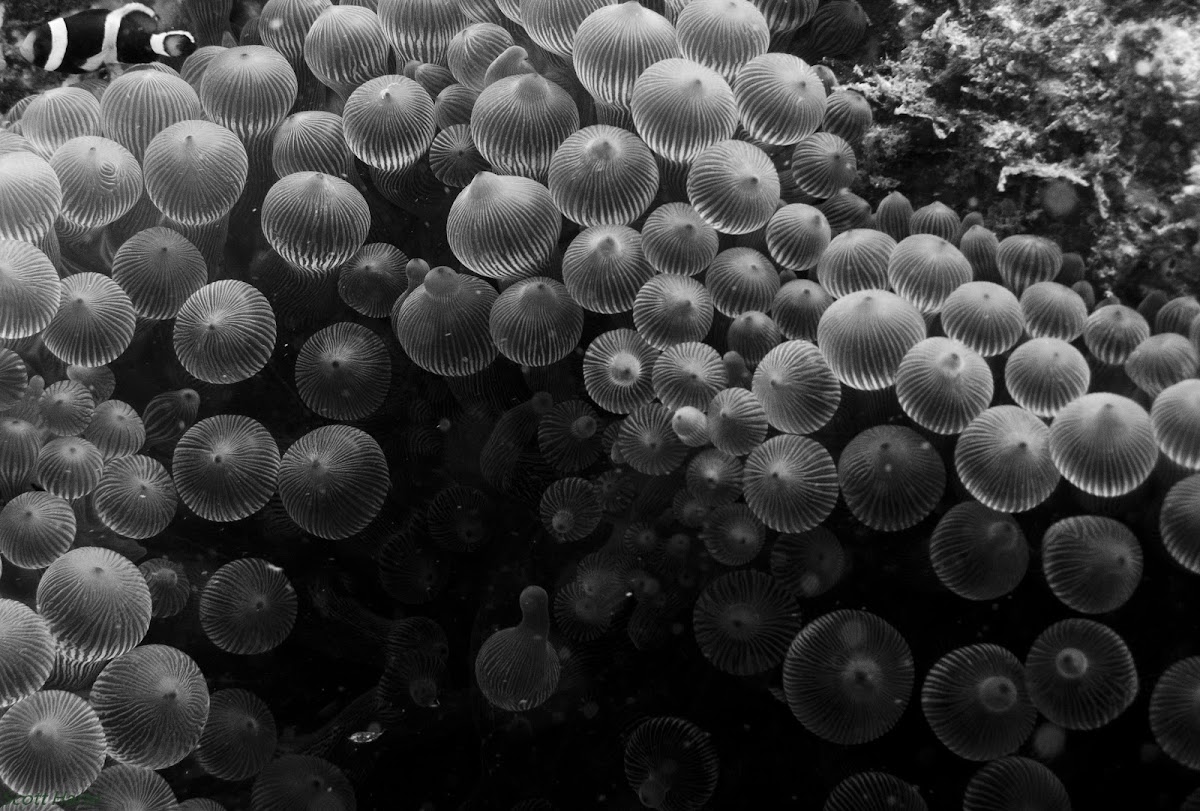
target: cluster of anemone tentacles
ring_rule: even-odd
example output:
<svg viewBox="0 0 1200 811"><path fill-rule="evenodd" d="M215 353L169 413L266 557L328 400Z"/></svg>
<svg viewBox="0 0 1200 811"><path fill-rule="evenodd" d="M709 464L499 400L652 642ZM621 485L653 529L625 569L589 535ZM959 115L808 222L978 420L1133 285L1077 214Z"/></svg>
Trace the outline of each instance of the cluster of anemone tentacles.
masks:
<svg viewBox="0 0 1200 811"><path fill-rule="evenodd" d="M874 205L850 191L871 108L818 60L854 50L868 23L853 0L457 0L388 0L331 6L327 0L271 0L232 38L227 14L192 20L204 46L175 69L157 63L33 95L9 111L0 134L0 549L6 572L0 631L0 780L14 793L79 795L78 807L221 808L213 799L180 802L158 771L186 762L246 792L253 809L356 808L354 782L324 747L283 745L267 697L239 687L215 690L169 629L198 628L201 644L238 658L285 649L308 615L355 617L381 648L379 682L355 708L360 743L439 708L439 695L463 679L498 712L535 713L579 689L581 650L615 644L646 652L678 644L683 628L712 668L771 690L807 733L833 745L860 745L890 733L914 701L944 748L981 766L964 788L962 808L1070 808L1067 786L1027 746L1053 760L1055 731L1098 729L1124 714L1139 692L1138 671L1125 641L1103 620L1132 598L1150 561L1123 516L1133 503L1154 502L1161 546L1179 568L1200 574L1200 302L1152 295L1136 308L1096 295L1078 258L1036 234L995 235L980 216L890 195ZM916 533L938 587L966 601L996 602L1029 576L1034 539L1047 588L1073 615L1042 627L1020 654L978 636L926 663L914 656L896 618L846 606L814 613L809 606L854 579L854 548ZM487 635L460 677L447 666L470 639L421 614L474 555L485 555L508 508L533 515L544 555L567 560L556 581L523 584L520 623ZM618 742L629 787L646 808L701 809L719 788L719 742L688 718L648 712ZM297 591L275 537L365 549L380 589L410 616L390 621L315 589ZM1200 770L1200 657L1186 657L1156 675L1148 727L1170 759ZM898 775L867 769L832 785L824 809L926 808L921 792ZM266 539L254 554L180 553L177 535L251 526Z"/></svg>

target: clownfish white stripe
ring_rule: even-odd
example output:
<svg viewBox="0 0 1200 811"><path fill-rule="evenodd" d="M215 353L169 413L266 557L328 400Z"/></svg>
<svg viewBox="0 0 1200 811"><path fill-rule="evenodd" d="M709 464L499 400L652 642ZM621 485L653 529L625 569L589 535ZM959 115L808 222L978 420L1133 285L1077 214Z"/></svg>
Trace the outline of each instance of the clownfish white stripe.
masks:
<svg viewBox="0 0 1200 811"><path fill-rule="evenodd" d="M56 70L61 66L68 47L68 34L66 22L62 17L49 20L48 26L51 34L51 51L43 67L47 70L52 71Z"/></svg>
<svg viewBox="0 0 1200 811"><path fill-rule="evenodd" d="M83 68L88 71L95 70L105 64L115 63L117 59L117 44L121 23L125 16L131 13L138 12L146 14L151 17L157 19L156 11L140 3L129 3L107 14L105 19L104 28L103 44L100 53L86 61Z"/></svg>
<svg viewBox="0 0 1200 811"><path fill-rule="evenodd" d="M150 40L150 44L154 53L164 56L173 56L166 48L166 38L170 36L181 36L186 38L190 41L194 42L194 37L189 31L183 30L172 30L151 35Z"/></svg>

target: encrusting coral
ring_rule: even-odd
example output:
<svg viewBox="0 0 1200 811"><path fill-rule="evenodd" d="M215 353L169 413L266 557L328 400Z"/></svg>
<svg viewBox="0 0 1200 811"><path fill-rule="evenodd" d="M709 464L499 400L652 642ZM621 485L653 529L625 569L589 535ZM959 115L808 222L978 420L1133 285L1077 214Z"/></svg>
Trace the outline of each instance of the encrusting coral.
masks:
<svg viewBox="0 0 1200 811"><path fill-rule="evenodd" d="M1200 18L1171 3L1121 5L1103 0L1004 2L983 4L962 3L940 11L910 2L888 4L903 15L893 25L906 42L899 52L870 67L856 66L849 86L864 94L874 109L876 126L867 134L859 162L867 199L898 188L918 205L936 197L958 211L980 210L999 235L1031 230L1059 239L1064 249L1082 254L1092 280L1124 297L1139 298L1148 287L1194 292L1200 284L1200 187L1200 142Z"/></svg>

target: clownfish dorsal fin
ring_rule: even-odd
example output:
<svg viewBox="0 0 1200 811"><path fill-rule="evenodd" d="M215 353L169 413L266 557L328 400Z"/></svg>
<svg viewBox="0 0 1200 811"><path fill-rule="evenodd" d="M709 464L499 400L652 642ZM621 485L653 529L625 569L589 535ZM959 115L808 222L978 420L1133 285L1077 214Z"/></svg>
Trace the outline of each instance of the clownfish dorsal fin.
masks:
<svg viewBox="0 0 1200 811"><path fill-rule="evenodd" d="M146 14L151 17L157 19L157 12L152 8L141 3L132 2L134 3L126 3L113 11L119 15L118 20L131 13L138 12Z"/></svg>

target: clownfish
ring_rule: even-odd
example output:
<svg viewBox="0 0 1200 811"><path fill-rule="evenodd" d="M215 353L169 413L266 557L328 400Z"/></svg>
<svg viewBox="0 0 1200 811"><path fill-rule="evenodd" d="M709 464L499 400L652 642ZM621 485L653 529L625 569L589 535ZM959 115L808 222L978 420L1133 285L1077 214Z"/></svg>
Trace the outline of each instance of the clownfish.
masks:
<svg viewBox="0 0 1200 811"><path fill-rule="evenodd" d="M183 30L158 31L159 20L154 10L140 3L128 3L114 10L91 9L49 21L30 31L18 49L25 60L41 68L62 73L88 73L114 63L146 63L155 61L160 57L175 57L188 55L196 50L195 38L190 32Z"/></svg>

